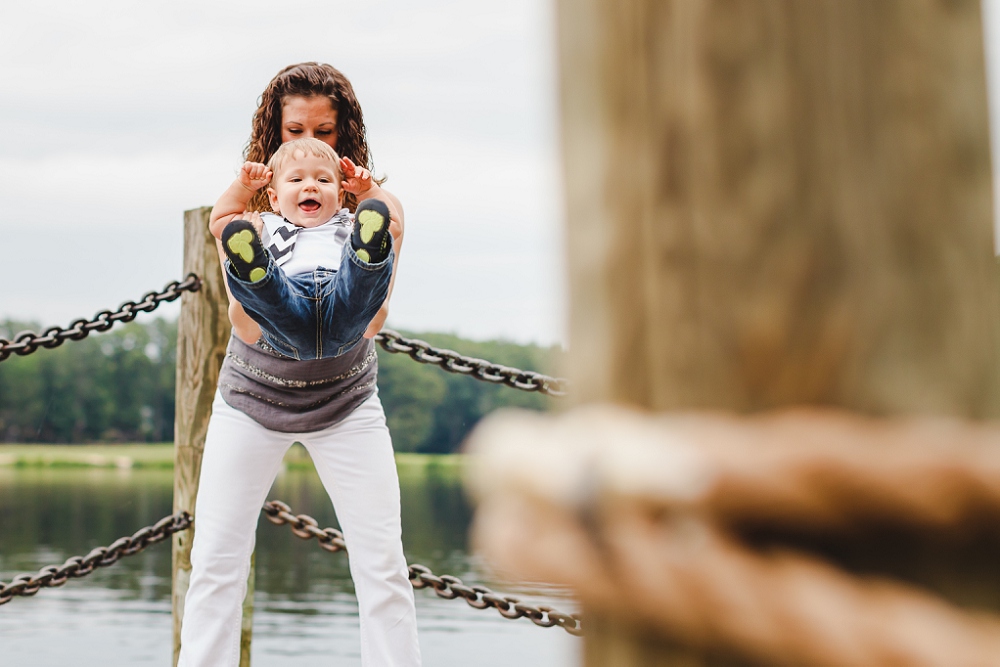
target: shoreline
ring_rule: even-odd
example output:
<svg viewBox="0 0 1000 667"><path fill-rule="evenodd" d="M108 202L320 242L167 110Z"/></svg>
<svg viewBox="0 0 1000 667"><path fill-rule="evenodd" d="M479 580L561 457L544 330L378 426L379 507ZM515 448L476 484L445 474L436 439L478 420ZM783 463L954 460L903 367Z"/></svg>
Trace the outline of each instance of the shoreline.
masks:
<svg viewBox="0 0 1000 667"><path fill-rule="evenodd" d="M149 469L173 470L174 460L174 447L172 443L152 443L148 444L94 444L78 445L56 444L0 444L0 468L76 468ZM459 467L463 459L462 454L423 454L398 451L395 455L397 467ZM284 457L285 469L311 468L313 464L305 448L297 444L291 447Z"/></svg>

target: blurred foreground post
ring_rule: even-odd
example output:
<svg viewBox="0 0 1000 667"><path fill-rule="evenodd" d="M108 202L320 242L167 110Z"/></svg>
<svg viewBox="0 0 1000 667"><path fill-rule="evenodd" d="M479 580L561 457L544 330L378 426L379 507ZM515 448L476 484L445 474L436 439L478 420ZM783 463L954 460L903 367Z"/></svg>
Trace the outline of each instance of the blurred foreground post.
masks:
<svg viewBox="0 0 1000 667"><path fill-rule="evenodd" d="M806 402L842 406L870 413L928 411L980 418L1000 414L1000 377L996 370L997 318L992 243L989 147L979 0L840 0L741 2L714 0L589 0L563 4L560 13L561 77L569 233L572 345L578 399L622 401L658 410L711 407L748 411Z"/></svg>
<svg viewBox="0 0 1000 667"><path fill-rule="evenodd" d="M206 433L219 374L231 328L228 316L228 300L215 241L208 229L210 206L184 212L184 274L194 273L202 278L200 292L183 294L178 325L178 341L176 395L174 480L174 512L185 510L195 515L195 523L192 529L174 535L172 553L173 566L172 595L174 666L179 658L181 620L191 569L190 556L191 544L197 525L195 505ZM247 618L252 609L245 602L241 665L249 665L249 624ZM253 596L253 569L247 596Z"/></svg>
<svg viewBox="0 0 1000 667"><path fill-rule="evenodd" d="M718 409L746 414L798 405L834 407L878 417L919 413L978 419L1000 417L1000 310L993 252L988 125L979 0L780 0L749 2L714 0L559 0L558 15L564 161L566 177L571 306L570 374L577 410L564 428L586 440L602 428L572 426L592 402L612 402L660 412ZM602 497L589 478L597 461L619 447L609 434L604 450L566 447L554 478L535 486L510 467L511 478L480 476L479 543L500 567L530 578L546 571L540 545L518 535L548 536L575 522L593 532L596 514L643 535L644 521L592 505ZM710 652L754 645L756 660L767 652L746 637L721 642L726 621L708 610L688 627L657 626L650 615L586 605L612 593L583 589L588 665L707 665ZM765 580L765 572L805 572L798 560L789 570L741 549L714 528L670 532L717 547L718 562ZM547 547L562 554L567 572L600 566L614 549L593 533L588 543L552 538ZM826 591L860 600L868 590L831 572ZM477 437L484 451L500 450L505 426L496 420ZM687 488L682 478L667 494L674 509L704 490ZM704 468L665 457L661 478ZM651 470L656 456L647 463L613 464L613 472ZM749 597L739 613L751 627L758 609ZM710 443L714 427L703 425L690 441ZM521 468L545 467L527 448ZM578 522L559 503L577 497ZM931 641L934 635L917 632L909 639ZM840 429L865 434L873 425ZM769 662L795 662L790 653Z"/></svg>

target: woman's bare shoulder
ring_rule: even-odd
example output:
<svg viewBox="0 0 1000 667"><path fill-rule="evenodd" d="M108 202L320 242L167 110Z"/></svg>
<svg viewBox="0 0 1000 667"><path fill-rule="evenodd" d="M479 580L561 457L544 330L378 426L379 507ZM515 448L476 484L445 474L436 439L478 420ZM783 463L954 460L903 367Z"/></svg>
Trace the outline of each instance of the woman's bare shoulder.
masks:
<svg viewBox="0 0 1000 667"><path fill-rule="evenodd" d="M403 208L399 199L393 193L383 187L382 189L384 193L391 201L395 207L400 219L401 226L404 221L404 213Z"/></svg>

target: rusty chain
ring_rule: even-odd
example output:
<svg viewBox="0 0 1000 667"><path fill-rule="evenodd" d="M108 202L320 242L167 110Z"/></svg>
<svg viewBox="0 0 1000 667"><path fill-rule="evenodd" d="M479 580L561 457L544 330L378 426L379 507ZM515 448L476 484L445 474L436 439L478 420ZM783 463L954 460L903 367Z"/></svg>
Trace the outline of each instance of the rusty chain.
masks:
<svg viewBox="0 0 1000 667"><path fill-rule="evenodd" d="M537 625L543 627L559 626L576 637L582 634L581 617L577 614L565 614L545 605L535 606L520 602L516 597L499 594L484 586L467 586L459 578L449 575L436 575L427 567L417 564L408 565L409 578L414 588L432 588L437 596L444 599L455 599L460 597L475 609L495 608L505 619L527 618ZM329 527L321 529L315 519L307 515L293 513L288 505L280 501L273 500L265 503L263 509L267 519L276 525L288 524L295 535L306 540L316 538L323 549L332 552L347 551L342 531Z"/></svg>
<svg viewBox="0 0 1000 667"><path fill-rule="evenodd" d="M189 528L194 520L188 512L180 512L163 518L154 525L142 528L130 536L120 538L107 547L97 547L84 556L71 557L61 566L45 566L34 575L26 574L17 575L10 583L0 582L0 606L19 596L34 596L40 589L63 586L69 579L90 575L96 568L113 565L122 557L132 555L166 539L171 535ZM477 609L495 608L505 619L527 618L540 627L558 626L577 637L582 634L581 619L578 614L567 614L545 605L536 606L520 602L518 597L499 594L484 586L467 586L459 578L449 575L436 575L426 566L414 564L408 566L408 575L414 588L419 589L430 587L438 597L445 599L463 598L470 607ZM342 532L332 527L319 528L316 520L310 516L293 514L290 507L282 501L273 500L265 503L262 509L269 521L277 525L288 524L296 536L307 540L316 538L322 548L330 552L347 551Z"/></svg>
<svg viewBox="0 0 1000 667"><path fill-rule="evenodd" d="M200 277L190 273L183 281L171 281L160 291L147 292L138 302L126 301L115 311L100 311L91 320L81 319L75 320L67 328L55 327L48 328L40 335L30 331L19 333L12 342L0 337L0 361L7 359L13 354L22 356L30 354L40 348L54 348L69 340L80 340L87 337L90 333L108 331L115 323L132 321L139 313L153 311L162 303L176 300L185 291L197 292L201 285Z"/></svg>
<svg viewBox="0 0 1000 667"><path fill-rule="evenodd" d="M421 340L406 338L394 330L384 329L374 339L389 353L404 353L420 363L436 365L449 372L467 375L486 382L502 384L516 389L558 397L565 396L568 380L505 366L481 359L463 356L451 350L436 348ZM199 291L202 279L191 273L183 281L171 281L160 291L147 292L138 302L126 301L115 311L103 310L90 319L77 319L67 327L50 327L40 335L30 331L21 332L11 341L0 337L0 363L12 355L25 356L41 348L54 348L69 340L81 340L93 332L108 331L115 323L132 321L140 312L152 312L162 303L176 300L185 291Z"/></svg>
<svg viewBox="0 0 1000 667"><path fill-rule="evenodd" d="M269 521L276 525L289 524L294 535L307 540L315 537L319 542L321 547L330 552L346 551L346 546L342 532L331 527L320 529L316 520L308 515L294 515L288 505L281 501L273 500L265 503L262 509Z"/></svg>
<svg viewBox="0 0 1000 667"><path fill-rule="evenodd" d="M154 525L142 528L130 536L120 538L107 547L98 547L92 550L85 556L77 556L67 559L63 565L42 567L36 575L26 574L17 575L10 583L0 582L0 605L8 603L16 596L34 596L40 589L63 586L69 579L82 577L92 573L96 568L109 566L117 562L122 556L130 556L166 539L174 533L185 530L191 526L192 518L188 512L180 512L163 518Z"/></svg>
<svg viewBox="0 0 1000 667"><path fill-rule="evenodd" d="M472 607L476 609L495 608L504 618L511 619L526 617L536 625L543 627L559 626L572 635L578 636L582 634L581 617L577 614L567 614L544 605L537 606L521 603L517 597L499 594L484 586L479 585L467 586L458 578L450 575L436 575L427 567L417 564L408 565L409 577L414 588L431 587L439 598L450 599L461 597Z"/></svg>
<svg viewBox="0 0 1000 667"><path fill-rule="evenodd" d="M449 372L467 375L486 382L503 384L522 391L537 392L556 397L565 396L568 386L568 380L561 378L555 378L531 371L526 371L497 364L484 360L461 355L451 350L436 348L425 342L417 339L408 339L393 330L383 329L374 339L382 348L391 353L403 353L420 363L436 365Z"/></svg>

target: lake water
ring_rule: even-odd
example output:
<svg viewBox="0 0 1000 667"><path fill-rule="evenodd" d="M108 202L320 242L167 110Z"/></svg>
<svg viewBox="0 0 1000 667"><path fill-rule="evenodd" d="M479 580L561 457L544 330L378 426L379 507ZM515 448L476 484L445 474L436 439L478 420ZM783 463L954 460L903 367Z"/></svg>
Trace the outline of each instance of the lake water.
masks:
<svg viewBox="0 0 1000 667"><path fill-rule="evenodd" d="M170 548L166 541L60 588L42 590L33 598L16 598L0 608L0 665L38 666L171 665ZM172 472L147 470L0 468L0 580L4 581L107 544L171 513ZM287 526L275 526L262 519L258 528L256 586L252 664L256 667L292 667L300 665L360 666L357 605L344 554L325 553L315 542L296 539ZM577 609L562 591L538 585L495 581L467 547L466 538L471 512L456 475L449 466L400 466L403 513L404 546L408 562L425 564L437 574L454 574L468 584L482 584L535 604L549 604L565 612ZM526 619L506 620L493 609L474 610L460 600L442 600L426 589L416 591L418 623L425 666L577 665L581 641L558 628L538 628ZM285 500L295 512L309 514L323 526L337 526L335 516L314 470L289 470L280 475L269 498Z"/></svg>

